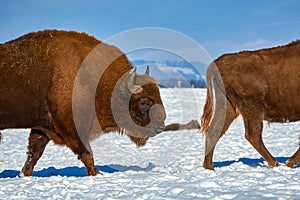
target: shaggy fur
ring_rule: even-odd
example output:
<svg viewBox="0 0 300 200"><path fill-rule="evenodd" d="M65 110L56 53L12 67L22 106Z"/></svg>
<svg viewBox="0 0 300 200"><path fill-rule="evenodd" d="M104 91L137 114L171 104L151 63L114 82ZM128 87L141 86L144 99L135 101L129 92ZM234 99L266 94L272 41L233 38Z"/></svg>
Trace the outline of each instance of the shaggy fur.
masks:
<svg viewBox="0 0 300 200"><path fill-rule="evenodd" d="M138 94L131 94L127 87L132 67L125 55L115 47L107 45L84 33L50 30L27 34L17 39L0 45L0 129L17 128L30 128L31 132L29 138L28 157L22 171L25 176L31 175L35 165L41 156L47 144L51 139L56 144L68 146L83 162L89 175L96 175L98 171L94 164L93 154L89 148L88 138L96 138L100 133L87 135L87 141L83 141L78 134L74 123L72 109L72 96L75 79L82 64L93 49L100 44L105 49L119 52L120 56L112 62L104 72L97 86L95 100L96 116L98 120L102 130L97 130L103 133L114 131L125 133L139 146L144 145L148 138L144 134L136 132L128 127L118 127L112 114L111 106L111 100L114 89L117 88L116 98L118 99L117 105L120 107L129 105L123 97L130 98L130 111L133 121L140 126L145 126L150 123L153 125L147 129L152 136L162 131L164 127L165 113L164 109L155 110L153 118L158 120L150 122L149 111L151 106L157 104L163 108L158 88L155 80L146 75L133 74L135 83L144 81L144 79L151 80L150 84L142 85L143 90ZM81 80L83 89L79 95L85 96L89 81L94 81L92 70L87 79ZM97 59L101 61L107 59L98 52ZM93 131L93 123L88 122L85 126ZM90 116L82 116L87 121L91 121ZM82 102L84 108L89 105ZM122 83L118 88L118 80ZM143 102L139 99L143 98Z"/></svg>

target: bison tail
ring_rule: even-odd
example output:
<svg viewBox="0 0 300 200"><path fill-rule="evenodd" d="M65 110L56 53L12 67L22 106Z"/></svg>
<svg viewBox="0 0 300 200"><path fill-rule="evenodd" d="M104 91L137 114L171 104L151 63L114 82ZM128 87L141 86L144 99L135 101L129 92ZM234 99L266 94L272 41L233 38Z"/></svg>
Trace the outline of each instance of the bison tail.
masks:
<svg viewBox="0 0 300 200"><path fill-rule="evenodd" d="M226 113L226 105L227 101L226 94L224 86L221 75L217 66L213 63L211 64L210 64L206 72L207 90L207 94L206 101L201 119L201 131L203 131L205 135L206 133L207 135L212 120L217 109L218 115L216 119L214 120L218 120L218 127L219 125L224 123L224 121Z"/></svg>
<svg viewBox="0 0 300 200"><path fill-rule="evenodd" d="M208 132L209 127L212 116L213 110L213 98L211 81L210 77L207 76L207 92L206 101L203 112L201 119L200 129L205 133L203 134L207 134Z"/></svg>

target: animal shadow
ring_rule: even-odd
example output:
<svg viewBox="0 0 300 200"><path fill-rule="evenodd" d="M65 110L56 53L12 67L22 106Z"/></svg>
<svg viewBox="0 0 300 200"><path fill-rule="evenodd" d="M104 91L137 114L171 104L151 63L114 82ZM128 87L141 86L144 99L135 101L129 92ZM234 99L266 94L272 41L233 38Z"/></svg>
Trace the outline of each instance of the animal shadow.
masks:
<svg viewBox="0 0 300 200"><path fill-rule="evenodd" d="M213 162L214 167L223 167L228 166L234 163L240 162L251 167L266 166L265 161L263 158L256 159L254 158L241 158L237 160L224 161L220 162ZM289 158L290 157L276 157L278 158L274 158L278 161L280 165L284 165ZM296 168L300 167L300 162L294 167L295 168Z"/></svg>
<svg viewBox="0 0 300 200"><path fill-rule="evenodd" d="M81 167L71 166L73 167L68 167L60 169L56 169L55 167L51 167L43 169L39 171L34 171L32 175L34 177L47 177L56 176L77 177L83 177L88 176L85 167ZM150 163L147 167L131 166L125 166L116 164L100 166L96 166L97 168L100 172L109 173L121 172L132 171L151 171L155 166L154 164ZM4 171L0 173L0 178L14 178L19 176L20 172L21 171L15 170L4 170Z"/></svg>

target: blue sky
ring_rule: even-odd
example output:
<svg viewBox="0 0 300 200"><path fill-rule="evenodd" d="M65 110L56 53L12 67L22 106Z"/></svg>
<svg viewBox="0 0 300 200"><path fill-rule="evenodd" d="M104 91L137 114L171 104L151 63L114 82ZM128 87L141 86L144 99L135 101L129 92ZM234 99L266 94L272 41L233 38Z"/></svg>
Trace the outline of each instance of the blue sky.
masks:
<svg viewBox="0 0 300 200"><path fill-rule="evenodd" d="M96 36L99 40L104 40L115 34L131 29L145 27L160 27L175 30L187 35L194 39L206 49L213 59L224 53L233 52L248 49L254 49L279 45L287 43L300 37L300 0L286 0L282 1L278 0L253 0L249 1L243 0L206 1L198 0L102 0L95 1L89 0L84 1L70 0L52 0L48 1L38 0L0 0L0 42L2 43L22 35L26 33L43 29L59 29L83 31Z"/></svg>

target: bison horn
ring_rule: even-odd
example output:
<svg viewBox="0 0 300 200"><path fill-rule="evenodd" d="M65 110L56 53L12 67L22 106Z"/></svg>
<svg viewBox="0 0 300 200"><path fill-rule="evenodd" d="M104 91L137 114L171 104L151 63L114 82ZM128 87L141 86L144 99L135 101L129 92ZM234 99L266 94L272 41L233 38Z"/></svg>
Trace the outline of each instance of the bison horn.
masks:
<svg viewBox="0 0 300 200"><path fill-rule="evenodd" d="M149 76L150 72L148 64L146 70L145 74Z"/></svg>
<svg viewBox="0 0 300 200"><path fill-rule="evenodd" d="M137 69L137 67L134 67L134 69L132 73L133 74L135 74Z"/></svg>
<svg viewBox="0 0 300 200"><path fill-rule="evenodd" d="M130 75L127 87L128 87L128 90L133 94L138 94L142 92L143 90L143 88L139 85L135 85L136 69L136 67L135 67L133 72Z"/></svg>

